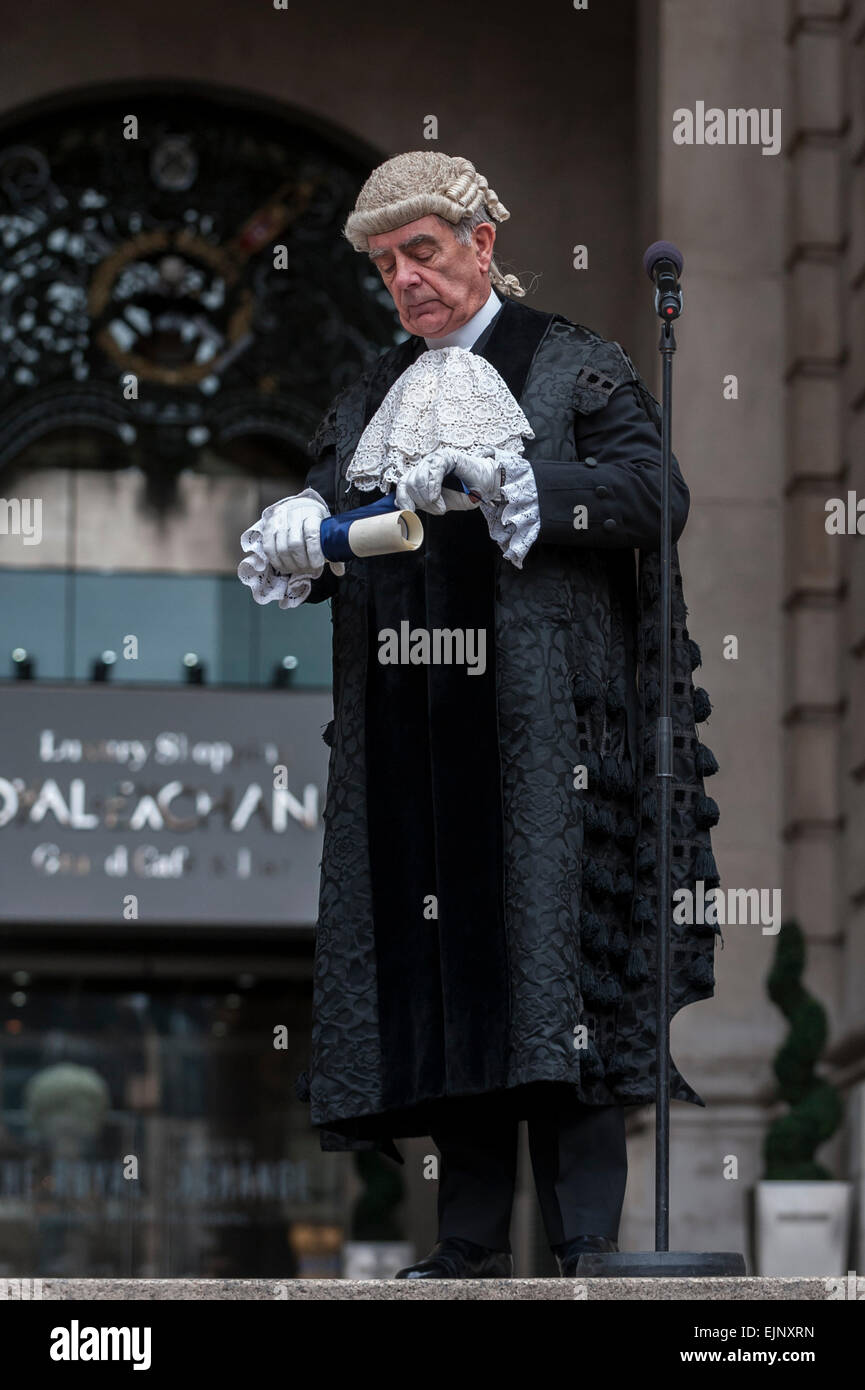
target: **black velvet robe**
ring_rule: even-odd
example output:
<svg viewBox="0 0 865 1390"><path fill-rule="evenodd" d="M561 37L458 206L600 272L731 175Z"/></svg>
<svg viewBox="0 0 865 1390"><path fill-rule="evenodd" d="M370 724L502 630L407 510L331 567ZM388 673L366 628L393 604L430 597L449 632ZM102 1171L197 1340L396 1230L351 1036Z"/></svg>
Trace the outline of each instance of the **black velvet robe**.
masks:
<svg viewBox="0 0 865 1390"><path fill-rule="evenodd" d="M342 579L325 572L309 601L333 598L335 719L324 735L332 747L316 955L312 1066L299 1082L327 1148L378 1146L398 1157L393 1137L429 1133L440 1111L485 1093L566 1080L588 1104L639 1103L654 1099L652 703L657 649L657 557L661 464L657 407L623 350L566 320L508 301L475 346L502 375L536 432L526 447L538 489L542 529L520 572L502 557L480 512L421 515L426 541L418 553L350 561ZM674 797L674 887L700 877L719 883L708 838L718 810L701 786L715 759L697 740L694 722L704 700L690 680L699 652L689 637L674 546L674 712L678 805ZM426 346L415 338L388 353L332 406L312 446L317 457L308 479L336 513L379 496L347 489L343 475L362 431L395 380ZM410 628L484 630L487 670L470 676L464 665L383 665L378 659L381 633L408 621ZM713 992L712 927L674 933L671 1012ZM675 462L673 540L684 527L690 496ZM673 1066L673 1097L704 1103ZM578 762L589 769L589 790L575 791L571 774ZM589 531L574 531L574 506L589 507ZM586 1025L589 1046L578 1048L573 1034Z"/></svg>

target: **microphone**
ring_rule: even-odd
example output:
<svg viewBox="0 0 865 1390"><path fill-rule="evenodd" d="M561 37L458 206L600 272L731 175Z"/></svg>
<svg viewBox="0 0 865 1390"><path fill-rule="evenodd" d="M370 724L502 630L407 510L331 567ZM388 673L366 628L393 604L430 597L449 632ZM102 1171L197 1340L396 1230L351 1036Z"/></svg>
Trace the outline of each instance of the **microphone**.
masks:
<svg viewBox="0 0 865 1390"><path fill-rule="evenodd" d="M684 296L677 280L683 269L683 255L673 243L661 240L650 245L644 254L643 263L647 274L656 286L655 299L655 311L665 321L671 321L678 317L682 310Z"/></svg>

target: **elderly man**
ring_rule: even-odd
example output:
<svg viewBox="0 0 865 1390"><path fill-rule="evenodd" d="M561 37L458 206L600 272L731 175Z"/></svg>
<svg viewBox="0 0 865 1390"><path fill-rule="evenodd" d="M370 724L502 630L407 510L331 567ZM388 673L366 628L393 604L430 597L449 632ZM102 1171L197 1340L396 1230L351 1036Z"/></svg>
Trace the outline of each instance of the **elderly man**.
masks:
<svg viewBox="0 0 865 1390"><path fill-rule="evenodd" d="M563 1275L572 1275L582 1251L615 1250L626 1181L625 1107L654 1101L655 880L654 709L658 700L660 469L659 408L622 347L561 316L527 307L517 277L502 274L493 257L497 225L510 215L469 160L425 150L397 156L375 169L361 191L344 233L380 274L409 336L336 398L317 432L306 490L272 508L264 544L270 566L292 586L285 604L333 600L334 720L324 734L331 748L315 963L312 1062L297 1084L326 1149L376 1148L402 1162L393 1139L429 1134L440 1153L437 1245L398 1277L501 1277L512 1273L509 1233L520 1120L527 1120L533 1174L547 1235ZM436 416L458 431L473 401L438 364L463 367L470 352L492 366L502 401L530 424L525 445L496 445L497 412L474 450L433 448L395 477L382 467L375 498L396 485L397 502L422 514L425 543L419 551L324 565L320 520L369 503L376 472L360 480L354 454L402 383L431 368ZM700 653L687 631L677 552L674 545L673 674L674 769L673 888L718 883L708 832L719 815L702 782L718 765L695 731L711 705L691 678ZM671 1012L713 994L715 928L673 926ZM484 633L485 667L430 662L415 650L398 661L381 660L382 633ZM690 495L674 462L673 539L685 525ZM672 1098L704 1104L672 1064ZM471 500L444 483L455 473Z"/></svg>

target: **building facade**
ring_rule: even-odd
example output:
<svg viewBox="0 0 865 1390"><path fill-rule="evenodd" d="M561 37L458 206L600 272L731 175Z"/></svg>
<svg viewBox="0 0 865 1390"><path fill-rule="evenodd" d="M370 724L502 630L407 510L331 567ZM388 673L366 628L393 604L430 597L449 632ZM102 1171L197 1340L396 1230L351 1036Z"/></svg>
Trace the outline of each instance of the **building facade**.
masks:
<svg viewBox="0 0 865 1390"><path fill-rule="evenodd" d="M5 706L6 777L21 802L0 835L4 869L21 865L20 890L4 909L0 1274L269 1274L335 1272L364 1176L348 1156L322 1155L290 1088L306 1049L323 754L314 737L328 710L328 612L255 609L235 577L239 534L267 504L300 486L308 437L333 392L402 332L376 280L339 236L340 221L368 170L392 152L431 146L470 156L510 209L496 257L530 289L526 303L565 314L624 344L649 382L658 382L657 321L640 257L661 236L683 248L685 311L677 329L673 431L693 505L679 548L703 683L716 707L706 735L717 757L715 853L724 887L776 891L807 937L806 983L830 1015L823 1073L842 1090L845 1123L821 1155L837 1177L865 1184L865 948L864 566L862 532L829 533L826 501L864 495L865 2L838 0L623 0L615 5L541 6L523 45L524 12L498 5L476 29L452 0L417 19L339 1L317 12L263 6L216 18L194 4L151 5L146 22L99 0L63 24L42 0L7 38L0 129L5 358L0 429L3 498L42 500L39 544L20 519L0 540L0 706ZM771 1061L788 1027L765 990L778 937L758 921L727 925L714 997L673 1021L672 1055L707 1107L673 1106L671 1249L749 1249L750 1193L762 1176L765 1129L780 1109ZM632 1249L653 1246L653 1111L629 1113L630 1174L620 1243ZM409 1142L397 1226L421 1250L433 1241L435 1197L426 1141ZM550 1273L526 1165L513 1221L520 1270ZM120 745L186 733L183 768L133 767ZM765 111L752 140L697 138L701 111ZM88 778L76 776L74 740L92 751ZM287 787L264 786L274 766L286 766ZM773 112L780 114L780 148L770 148ZM850 1256L865 1259L865 1231Z"/></svg>

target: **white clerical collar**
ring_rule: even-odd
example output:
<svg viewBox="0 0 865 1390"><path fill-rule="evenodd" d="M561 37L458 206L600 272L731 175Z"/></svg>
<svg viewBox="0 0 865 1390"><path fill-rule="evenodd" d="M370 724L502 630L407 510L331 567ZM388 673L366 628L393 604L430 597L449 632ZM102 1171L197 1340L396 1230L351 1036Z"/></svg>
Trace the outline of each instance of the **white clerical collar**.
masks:
<svg viewBox="0 0 865 1390"><path fill-rule="evenodd" d="M447 335L431 339L424 338L427 349L435 349L455 347L470 349L500 310L503 302L496 294L490 285L490 293L484 305L463 325Z"/></svg>

